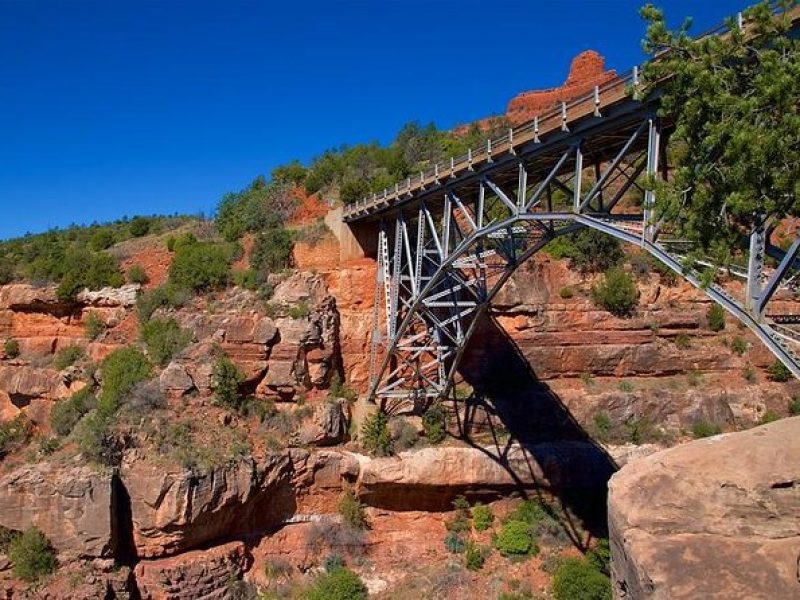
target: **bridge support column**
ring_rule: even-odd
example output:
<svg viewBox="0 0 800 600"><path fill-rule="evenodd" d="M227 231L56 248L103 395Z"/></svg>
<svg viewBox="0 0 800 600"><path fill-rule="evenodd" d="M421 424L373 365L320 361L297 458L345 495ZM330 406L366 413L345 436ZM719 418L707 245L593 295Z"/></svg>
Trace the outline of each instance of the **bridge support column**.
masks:
<svg viewBox="0 0 800 600"><path fill-rule="evenodd" d="M658 120L654 117L651 117L648 122L648 140L646 166L646 172L648 179L648 190L647 188L644 195L643 218L643 237L644 241L652 241L657 233L654 221L655 194L652 188L655 178L658 174L660 142L660 128Z"/></svg>

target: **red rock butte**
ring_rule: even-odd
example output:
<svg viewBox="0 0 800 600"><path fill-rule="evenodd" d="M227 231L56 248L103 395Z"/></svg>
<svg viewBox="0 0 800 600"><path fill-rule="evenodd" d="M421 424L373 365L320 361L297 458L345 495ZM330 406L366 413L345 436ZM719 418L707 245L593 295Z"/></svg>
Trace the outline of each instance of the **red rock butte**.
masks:
<svg viewBox="0 0 800 600"><path fill-rule="evenodd" d="M588 50L579 54L572 60L568 76L565 82L559 87L542 90L534 90L523 92L510 100L505 114L512 125L517 125L531 120L535 117L543 114L561 102L568 102L588 93L596 86L602 86L615 79L617 75L614 70L605 70L605 58L597 52L592 50Z"/></svg>

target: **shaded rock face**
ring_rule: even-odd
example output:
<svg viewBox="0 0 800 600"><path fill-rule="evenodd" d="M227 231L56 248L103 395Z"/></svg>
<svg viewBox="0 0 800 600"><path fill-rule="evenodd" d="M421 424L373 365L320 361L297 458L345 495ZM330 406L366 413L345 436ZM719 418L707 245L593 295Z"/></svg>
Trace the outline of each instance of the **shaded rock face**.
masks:
<svg viewBox="0 0 800 600"><path fill-rule="evenodd" d="M223 599L235 598L231 583L241 578L243 571L249 566L250 558L243 542L232 542L207 550L191 551L174 558L144 561L137 564L135 574L138 590L142 600L165 600Z"/></svg>
<svg viewBox="0 0 800 600"><path fill-rule="evenodd" d="M206 469L167 471L160 465L141 461L123 466L121 473L130 501L133 542L137 556L141 558L171 555L223 538L260 530L280 522L293 513L294 506L289 485L291 465L288 455L271 455L261 465L251 458L244 458L234 463Z"/></svg>
<svg viewBox="0 0 800 600"><path fill-rule="evenodd" d="M800 559L800 534L796 518L800 511L800 418L790 418L739 433L726 434L692 442L632 462L612 477L609 487L609 524L612 549L612 573L615 597L641 599L720 598L800 598L798 566Z"/></svg>
<svg viewBox="0 0 800 600"><path fill-rule="evenodd" d="M335 401L330 401L315 405L313 417L301 427L298 433L299 445L305 445L324 446L338 444L347 438L348 420L346 413L347 402L341 398Z"/></svg>
<svg viewBox="0 0 800 600"><path fill-rule="evenodd" d="M112 522L112 512L114 501L111 475L98 473L90 467L40 463L21 467L0 479L0 525L20 531L34 525L46 535L60 555L67 558L81 557L86 558L109 557L114 554L116 542Z"/></svg>

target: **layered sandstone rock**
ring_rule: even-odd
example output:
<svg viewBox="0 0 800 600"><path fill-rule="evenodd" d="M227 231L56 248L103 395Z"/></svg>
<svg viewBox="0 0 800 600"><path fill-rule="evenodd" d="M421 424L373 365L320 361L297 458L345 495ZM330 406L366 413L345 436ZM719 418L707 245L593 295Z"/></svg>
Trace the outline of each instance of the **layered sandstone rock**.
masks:
<svg viewBox="0 0 800 600"><path fill-rule="evenodd" d="M42 531L61 555L66 558L84 557L88 558L113 556L116 543L113 509L116 499L111 475L99 473L88 466L44 462L21 467L0 479L0 526L21 531L33 525Z"/></svg>
<svg viewBox="0 0 800 600"><path fill-rule="evenodd" d="M612 477L609 487L609 523L613 557L612 566L615 597L667 599L694 598L791 598L800 596L798 565L800 558L800 533L796 518L800 510L800 418L790 418L743 432L712 437L669 449L631 463Z"/></svg>
<svg viewBox="0 0 800 600"><path fill-rule="evenodd" d="M218 539L260 530L280 522L293 512L293 501L289 487L291 462L287 454L274 454L258 464L253 458L244 458L234 462L215 467L192 469L171 469L154 462L139 460L123 466L121 473L130 502L133 542L137 555L141 558L165 556L191 549Z"/></svg>
<svg viewBox="0 0 800 600"><path fill-rule="evenodd" d="M234 584L249 566L250 558L243 542L231 542L207 550L191 551L178 556L157 560L148 560L138 563L135 569L135 576L141 600L192 600L200 598L208 600L234 598Z"/></svg>

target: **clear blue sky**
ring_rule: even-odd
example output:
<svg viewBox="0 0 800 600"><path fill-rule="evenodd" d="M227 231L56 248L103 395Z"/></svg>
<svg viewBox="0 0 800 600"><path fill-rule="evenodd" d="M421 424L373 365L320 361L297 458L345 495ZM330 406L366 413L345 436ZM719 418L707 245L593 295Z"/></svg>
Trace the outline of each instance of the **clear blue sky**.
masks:
<svg viewBox="0 0 800 600"><path fill-rule="evenodd" d="M0 0L0 239L78 222L105 221L132 214L212 212L222 193L243 187L255 176L295 157L307 161L329 147L372 140L389 141L404 122L418 120L446 127L503 111L508 100L521 90L557 85L564 79L572 55L590 47L607 56L607 66L623 71L642 59L640 40L644 29L636 10L643 2L628 0L541 2L526 0L299 0L289 2L102 0L90 1ZM708 28L745 5L732 0L663 0L662 5L673 24L692 14L696 31Z"/></svg>

